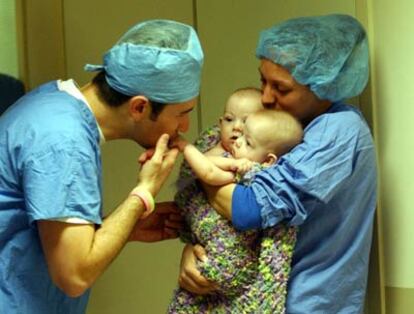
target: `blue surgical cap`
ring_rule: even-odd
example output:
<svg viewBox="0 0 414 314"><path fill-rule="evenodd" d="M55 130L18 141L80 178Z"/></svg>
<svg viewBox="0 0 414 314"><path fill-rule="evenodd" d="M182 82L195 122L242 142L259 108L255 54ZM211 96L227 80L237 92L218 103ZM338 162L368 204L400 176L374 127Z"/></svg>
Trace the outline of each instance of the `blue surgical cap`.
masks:
<svg viewBox="0 0 414 314"><path fill-rule="evenodd" d="M265 58L286 68L298 83L308 86L318 98L334 102L355 96L361 93L367 83L369 74L368 45L365 31L361 25L355 18L345 15L329 15L325 16L307 17L296 18L283 22L261 32L256 52L257 58Z"/></svg>
<svg viewBox="0 0 414 314"><path fill-rule="evenodd" d="M85 71L100 71L104 70L107 83L115 90L127 96L143 95L153 101L164 103L178 103L187 101L194 98L199 94L203 54L200 42L192 26L169 20L150 20L138 24L125 33L121 38L104 56L102 65L94 65L86 64Z"/></svg>

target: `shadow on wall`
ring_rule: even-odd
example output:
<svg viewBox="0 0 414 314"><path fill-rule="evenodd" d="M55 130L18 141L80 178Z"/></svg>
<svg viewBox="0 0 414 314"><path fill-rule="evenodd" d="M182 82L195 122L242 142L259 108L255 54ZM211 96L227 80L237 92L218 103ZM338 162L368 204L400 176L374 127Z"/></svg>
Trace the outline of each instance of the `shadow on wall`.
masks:
<svg viewBox="0 0 414 314"><path fill-rule="evenodd" d="M11 76L4 74L0 74L0 115L18 99L25 93L25 89L23 83L19 80Z"/></svg>

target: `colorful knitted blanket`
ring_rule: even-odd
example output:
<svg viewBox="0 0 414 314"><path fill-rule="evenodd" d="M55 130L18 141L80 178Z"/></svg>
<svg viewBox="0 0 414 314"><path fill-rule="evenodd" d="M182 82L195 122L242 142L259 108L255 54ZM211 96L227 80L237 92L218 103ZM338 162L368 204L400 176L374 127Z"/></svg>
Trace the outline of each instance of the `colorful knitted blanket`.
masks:
<svg viewBox="0 0 414 314"><path fill-rule="evenodd" d="M183 212L188 230L182 232L181 239L186 242L197 243L205 248L208 258L207 262L198 262L198 268L205 277L218 285L219 289L216 293L205 296L195 295L179 287L174 292L172 301L168 309L168 313L186 314L195 313L285 313L285 302L292 255L296 239L296 229L282 224L265 230L241 232L235 230L229 221L222 217L210 206L202 189L188 165L183 162L178 183L178 191L175 198L177 204ZM219 139L219 128L215 126L203 132L195 144L201 152L205 152L218 143ZM254 174L261 170L260 165L256 165L252 170L239 179L238 183L247 185L254 179Z"/></svg>

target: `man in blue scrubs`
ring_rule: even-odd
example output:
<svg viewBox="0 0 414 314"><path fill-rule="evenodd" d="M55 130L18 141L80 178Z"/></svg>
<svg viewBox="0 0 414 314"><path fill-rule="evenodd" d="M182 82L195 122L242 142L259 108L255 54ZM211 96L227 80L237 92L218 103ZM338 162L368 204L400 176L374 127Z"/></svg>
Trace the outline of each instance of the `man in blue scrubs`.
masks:
<svg viewBox="0 0 414 314"><path fill-rule="evenodd" d="M340 15L294 18L261 32L256 54L260 61L259 69L262 85L262 103L267 108L288 111L299 119L304 127L304 141L281 158L276 165L259 173L250 187L232 184L221 188L205 187L211 204L221 214L231 220L234 226L241 230L270 228L282 222L299 227L288 286L286 310L288 314L358 314L363 312L376 198L376 167L375 150L370 131L359 110L344 103L346 99L359 95L366 85L368 78L368 48L366 34L359 22L350 16ZM203 256L202 247L187 245L183 253L182 267L179 280L182 287L195 293L205 294L214 291L214 285L201 276L195 266L195 260Z"/></svg>
<svg viewBox="0 0 414 314"><path fill-rule="evenodd" d="M176 216L170 207L158 206L154 209L153 199L170 173L177 155L177 149L168 149L168 141L180 132L186 132L189 126L189 112L194 108L199 91L203 54L198 38L192 27L177 22L165 20L152 20L135 25L105 54L102 66L87 65L86 70L99 72L91 83L79 88L74 80L49 82L30 92L13 105L0 119L0 313L29 313L33 314L58 313L84 313L89 295L89 289L119 253L128 240L155 241L175 237ZM141 159L143 163L136 185L122 203L106 217L102 217L101 165L100 144L114 139L129 139L146 148L155 147L153 155L147 154Z"/></svg>

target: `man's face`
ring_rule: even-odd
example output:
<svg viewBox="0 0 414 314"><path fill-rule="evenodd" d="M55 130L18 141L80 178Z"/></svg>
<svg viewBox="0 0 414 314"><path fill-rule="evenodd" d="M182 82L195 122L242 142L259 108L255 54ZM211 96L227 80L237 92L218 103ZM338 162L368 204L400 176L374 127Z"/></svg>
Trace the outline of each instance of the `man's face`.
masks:
<svg viewBox="0 0 414 314"><path fill-rule="evenodd" d="M179 135L177 134L187 132L189 128L189 115L197 103L197 98L185 102L174 104L167 104L155 120L151 120L149 114L141 121L137 123L136 137L135 139L138 144L145 148L154 147L159 137L163 134L169 134L170 138L173 139Z"/></svg>
<svg viewBox="0 0 414 314"><path fill-rule="evenodd" d="M279 109L289 112L305 125L315 118L317 116L327 110L330 104L328 101L323 101L317 98L316 96L307 86L299 84L285 68L266 59L261 59L261 63L259 69L262 85L262 102L264 107L268 109Z"/></svg>

